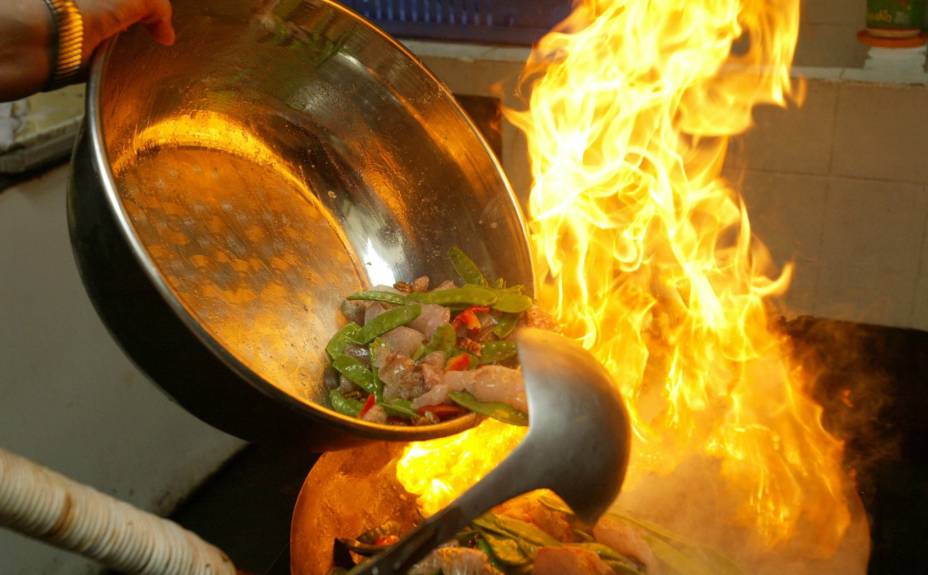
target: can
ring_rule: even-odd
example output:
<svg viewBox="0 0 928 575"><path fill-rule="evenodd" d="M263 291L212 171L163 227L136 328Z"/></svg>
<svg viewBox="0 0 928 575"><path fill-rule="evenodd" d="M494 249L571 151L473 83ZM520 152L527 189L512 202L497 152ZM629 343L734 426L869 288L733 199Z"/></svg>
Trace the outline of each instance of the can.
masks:
<svg viewBox="0 0 928 575"><path fill-rule="evenodd" d="M925 17L925 0L867 0L866 26L869 33L874 36L892 38L902 38L916 36L920 33Z"/></svg>

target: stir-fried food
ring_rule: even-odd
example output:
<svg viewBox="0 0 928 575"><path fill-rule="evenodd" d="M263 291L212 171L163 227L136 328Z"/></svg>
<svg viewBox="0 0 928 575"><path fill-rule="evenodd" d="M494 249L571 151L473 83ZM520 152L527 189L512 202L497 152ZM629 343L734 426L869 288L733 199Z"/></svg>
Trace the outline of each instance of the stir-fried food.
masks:
<svg viewBox="0 0 928 575"><path fill-rule="evenodd" d="M430 289L430 278L426 277L351 294L343 303L341 310L347 322L331 339L326 348L330 363L325 374L329 405L338 412L372 422L405 425L431 424L473 412L517 425L527 425L527 405L513 334L519 324L551 328L553 324L549 316L537 308L519 285L509 286L501 279L490 282L471 259L459 249L453 248L448 255L462 283L446 281Z"/></svg>
<svg viewBox="0 0 928 575"><path fill-rule="evenodd" d="M408 571L409 575L561 575L739 575L740 571L732 562L712 550L687 541L666 530L621 513L611 513L604 516L593 527L581 523L563 502L551 494L539 492L520 497L503 504L476 520L453 539L437 549ZM341 574L395 544L401 535L394 524L388 522L354 539L339 539L335 542L334 567L329 575Z"/></svg>

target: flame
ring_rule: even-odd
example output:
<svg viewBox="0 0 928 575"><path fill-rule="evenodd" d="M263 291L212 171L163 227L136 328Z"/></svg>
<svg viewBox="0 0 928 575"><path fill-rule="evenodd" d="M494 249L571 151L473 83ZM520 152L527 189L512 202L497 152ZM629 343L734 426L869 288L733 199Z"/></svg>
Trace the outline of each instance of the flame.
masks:
<svg viewBox="0 0 928 575"><path fill-rule="evenodd" d="M720 176L729 137L750 127L752 109L759 104L785 105L792 91L789 72L798 33L799 0L584 0L558 29L541 40L526 65L526 83L531 89L529 110L509 115L527 135L534 179L529 204L531 237L540 273L536 292L542 306L605 365L630 408L635 436L631 475L668 474L693 455L718 460L724 481L740 496L740 519L771 548L802 532L826 554L835 548L851 522L841 466L842 445L821 427L821 409L805 395L802 370L789 362L783 340L769 325L769 299L787 290L792 268L772 277L767 250L753 235L742 199ZM515 430L488 423L456 439L410 445L398 465L398 478L409 491L419 494L423 513L433 513L501 461L520 437Z"/></svg>

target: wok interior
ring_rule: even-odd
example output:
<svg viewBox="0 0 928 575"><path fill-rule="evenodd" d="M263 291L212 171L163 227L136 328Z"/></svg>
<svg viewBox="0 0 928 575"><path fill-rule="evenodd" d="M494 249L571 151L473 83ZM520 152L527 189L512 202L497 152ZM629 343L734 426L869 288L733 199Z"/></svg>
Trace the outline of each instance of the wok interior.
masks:
<svg viewBox="0 0 928 575"><path fill-rule="evenodd" d="M295 575L326 575L333 565L333 543L336 538L357 538L360 534L393 520L403 532L413 529L420 518L416 510L415 497L405 491L395 478L395 460L402 452L404 445L396 443L374 443L359 448L327 453L314 465L303 486L293 514L290 539L291 557L291 572Z"/></svg>
<svg viewBox="0 0 928 575"><path fill-rule="evenodd" d="M99 97L103 138L119 203L141 249L176 306L215 351L239 368L255 385L270 385L308 405L323 398L324 344L339 326L338 306L344 296L363 287L427 275L438 281L453 277L446 250L459 245L488 272L531 287L531 266L519 211L496 162L450 95L420 65L360 19L329 2L269 3L241 0L175 1L178 42L171 48L156 46L139 30L119 36L106 61Z"/></svg>

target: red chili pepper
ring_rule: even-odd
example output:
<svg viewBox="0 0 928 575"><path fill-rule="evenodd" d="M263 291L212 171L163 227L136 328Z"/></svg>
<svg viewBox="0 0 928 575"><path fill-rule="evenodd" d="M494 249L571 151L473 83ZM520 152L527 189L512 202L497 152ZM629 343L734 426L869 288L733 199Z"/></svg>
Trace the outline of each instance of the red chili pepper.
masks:
<svg viewBox="0 0 928 575"><path fill-rule="evenodd" d="M466 354L459 354L449 359L446 364L445 369L448 371L463 371L468 369L470 365L470 357Z"/></svg>
<svg viewBox="0 0 928 575"><path fill-rule="evenodd" d="M396 535L385 535L377 538L374 542L374 546L389 546L394 544L399 541L399 537Z"/></svg>
<svg viewBox="0 0 928 575"><path fill-rule="evenodd" d="M368 397L359 413L358 417L363 418L366 413L375 405L376 399L374 394L370 394Z"/></svg>
<svg viewBox="0 0 928 575"><path fill-rule="evenodd" d="M436 405L424 406L417 411L423 416L427 413L431 413L440 420L451 419L467 413L468 410L460 406L451 404L440 404Z"/></svg>
<svg viewBox="0 0 928 575"><path fill-rule="evenodd" d="M489 308L484 306L472 306L464 310L457 315L452 322L453 327L456 329L463 326L469 331L477 331L481 329L482 325L476 314L489 312Z"/></svg>

